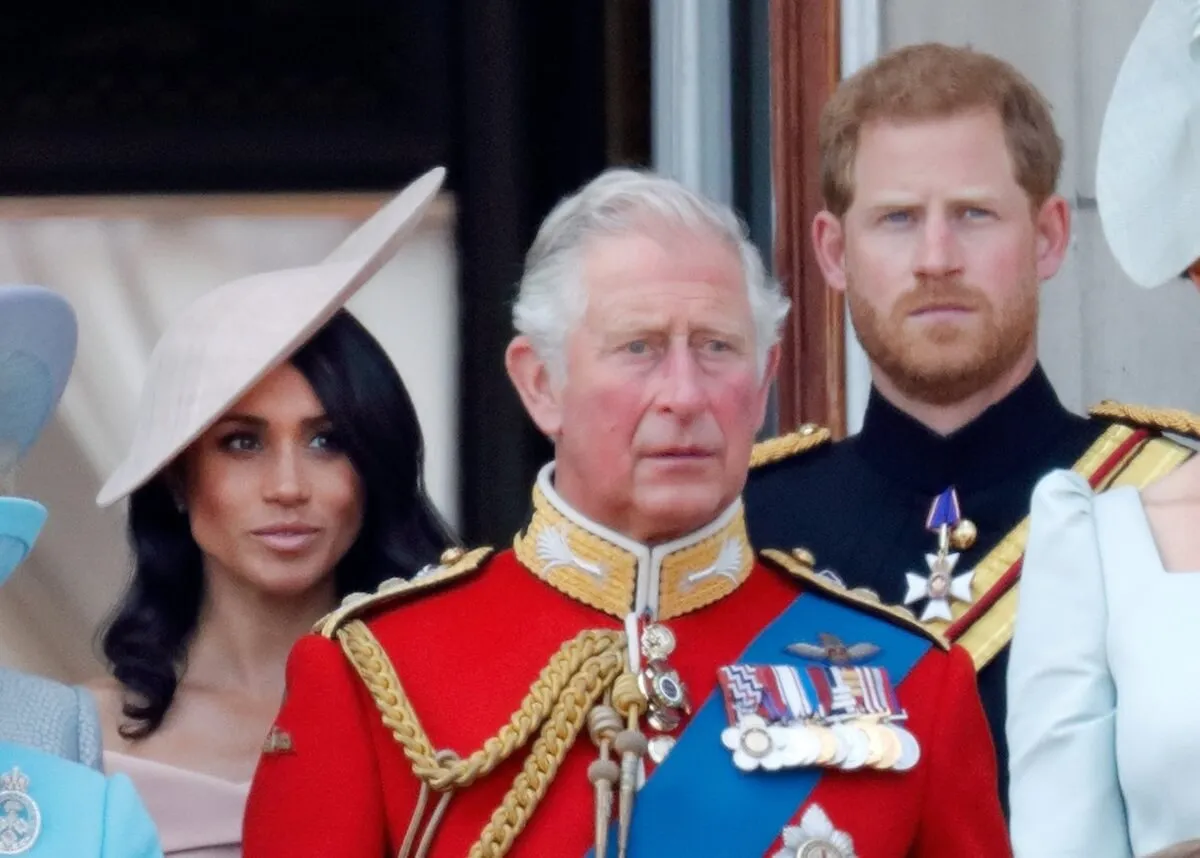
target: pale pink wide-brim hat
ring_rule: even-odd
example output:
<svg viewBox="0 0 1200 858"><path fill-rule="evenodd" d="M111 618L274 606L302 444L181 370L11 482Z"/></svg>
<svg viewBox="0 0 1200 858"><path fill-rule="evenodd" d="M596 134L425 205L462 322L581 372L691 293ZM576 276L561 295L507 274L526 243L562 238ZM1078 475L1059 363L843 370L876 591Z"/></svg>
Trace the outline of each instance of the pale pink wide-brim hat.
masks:
<svg viewBox="0 0 1200 858"><path fill-rule="evenodd" d="M170 463L264 377L287 360L335 315L345 302L388 262L419 222L442 186L445 170L439 167L420 177L368 219L318 265L248 276L225 284L202 296L171 322L152 353L140 399L133 440L128 453L101 488L95 503L103 507L122 499L146 483Z"/></svg>
<svg viewBox="0 0 1200 858"><path fill-rule="evenodd" d="M1137 285L1150 289L1179 277L1200 255L1200 0L1154 0L1121 65L1103 120L1097 162L1096 185L1097 204L1104 236L1121 268Z"/></svg>

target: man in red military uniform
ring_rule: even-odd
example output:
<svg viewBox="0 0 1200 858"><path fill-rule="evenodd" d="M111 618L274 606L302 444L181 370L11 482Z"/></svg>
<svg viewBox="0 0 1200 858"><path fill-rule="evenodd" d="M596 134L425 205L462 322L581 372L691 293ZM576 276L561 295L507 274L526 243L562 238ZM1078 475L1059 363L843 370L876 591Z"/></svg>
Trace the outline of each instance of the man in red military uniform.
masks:
<svg viewBox="0 0 1200 858"><path fill-rule="evenodd" d="M555 459L538 475L530 521L507 551L457 552L413 578L349 600L297 645L289 662L287 695L255 775L245 818L246 858L369 856L713 856L990 858L1010 854L995 788L994 755L968 656L923 631L910 616L814 576L803 553L756 555L746 537L740 495L777 360L778 330L787 306L733 213L663 178L620 169L600 176L549 214L528 256L506 366L533 421L555 442Z"/></svg>

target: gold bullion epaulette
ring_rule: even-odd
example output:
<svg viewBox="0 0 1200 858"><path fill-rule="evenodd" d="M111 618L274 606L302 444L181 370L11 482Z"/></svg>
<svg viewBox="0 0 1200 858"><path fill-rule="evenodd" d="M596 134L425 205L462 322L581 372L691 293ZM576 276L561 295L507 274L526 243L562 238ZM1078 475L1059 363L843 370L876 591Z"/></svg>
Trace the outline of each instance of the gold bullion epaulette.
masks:
<svg viewBox="0 0 1200 858"><path fill-rule="evenodd" d="M409 598L436 588L476 571L494 551L490 546L468 550L457 548L446 549L439 559L439 564L427 566L410 579L393 578L382 581L374 593L350 593L344 597L340 606L317 622L312 631L331 639L341 627L350 620L360 618L404 598Z"/></svg>
<svg viewBox="0 0 1200 858"><path fill-rule="evenodd" d="M753 446L750 463L752 469L774 463L820 447L829 442L832 436L829 429L807 422L792 432L763 440Z"/></svg>
<svg viewBox="0 0 1200 858"><path fill-rule="evenodd" d="M850 605L872 615L888 621L930 641L943 650L949 650L951 645L943 636L925 626L906 608L886 604L872 591L866 588L847 588L815 572L813 555L805 549L799 548L789 553L769 548L760 552L761 558L833 600Z"/></svg>
<svg viewBox="0 0 1200 858"><path fill-rule="evenodd" d="M1088 410L1091 416L1128 424L1161 432L1167 432L1200 440L1200 416L1181 409L1157 408L1119 403L1111 400L1105 400Z"/></svg>

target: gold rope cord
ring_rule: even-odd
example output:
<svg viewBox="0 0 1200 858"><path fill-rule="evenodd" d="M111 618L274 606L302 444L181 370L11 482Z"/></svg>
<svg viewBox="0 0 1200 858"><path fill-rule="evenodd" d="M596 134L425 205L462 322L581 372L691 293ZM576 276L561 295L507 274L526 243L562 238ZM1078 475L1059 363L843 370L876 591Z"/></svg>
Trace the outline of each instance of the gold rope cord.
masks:
<svg viewBox="0 0 1200 858"><path fill-rule="evenodd" d="M542 798L585 722L587 712L626 670L626 641L624 633L612 631L584 631L563 644L537 678L508 723L484 743L483 747L462 759L447 757L439 758L413 710L390 660L366 625L356 619L336 632L343 650L370 691L385 724L409 760L415 776L435 790L444 791L464 787L493 771L526 743L540 727L540 733L513 784L469 854L474 858L498 858L506 854Z"/></svg>
<svg viewBox="0 0 1200 858"><path fill-rule="evenodd" d="M756 468L792 456L802 453L828 442L833 434L826 428L809 425L800 430L764 440L755 444L752 450L750 468Z"/></svg>
<svg viewBox="0 0 1200 858"><path fill-rule="evenodd" d="M1097 417L1127 422L1140 426L1153 428L1195 438L1200 438L1200 417L1181 409L1166 409L1124 404L1106 400L1090 409L1090 414Z"/></svg>
<svg viewBox="0 0 1200 858"><path fill-rule="evenodd" d="M540 802L585 723L587 714L625 669L625 653L621 649L609 651L587 661L572 678L552 710L513 784L483 830L479 840L468 853L469 858L499 858L508 852Z"/></svg>

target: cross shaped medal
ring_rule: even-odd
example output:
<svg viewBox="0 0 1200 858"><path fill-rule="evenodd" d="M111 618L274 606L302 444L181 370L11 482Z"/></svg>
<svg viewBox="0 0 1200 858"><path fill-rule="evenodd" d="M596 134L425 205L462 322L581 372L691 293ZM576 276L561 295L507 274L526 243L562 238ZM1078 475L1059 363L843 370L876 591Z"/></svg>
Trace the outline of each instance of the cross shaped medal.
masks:
<svg viewBox="0 0 1200 858"><path fill-rule="evenodd" d="M933 619L952 620L951 600L968 604L973 601L971 589L974 571L953 575L960 554L950 552L952 529L960 530L966 520L962 518L955 489L951 486L940 494L932 501L925 528L937 536L937 552L924 555L929 571L927 575L910 572L906 573L908 588L904 601L907 606L926 599L920 619L923 623Z"/></svg>

